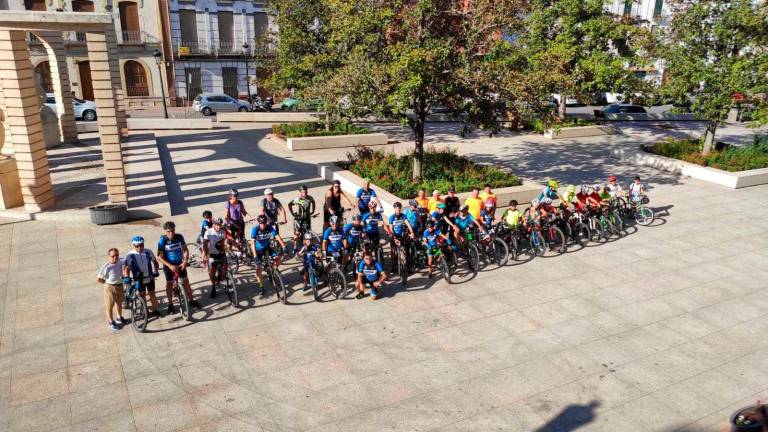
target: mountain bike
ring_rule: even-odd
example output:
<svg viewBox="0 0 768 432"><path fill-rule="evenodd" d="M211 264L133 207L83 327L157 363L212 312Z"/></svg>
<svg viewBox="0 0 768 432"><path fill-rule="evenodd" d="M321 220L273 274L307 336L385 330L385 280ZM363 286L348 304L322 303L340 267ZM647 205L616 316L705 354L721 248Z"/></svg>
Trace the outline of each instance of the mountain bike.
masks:
<svg viewBox="0 0 768 432"><path fill-rule="evenodd" d="M207 273L208 269L208 261L202 259L204 252L201 238L195 243L187 243L186 246L189 252L189 266L191 267L204 269Z"/></svg>
<svg viewBox="0 0 768 432"><path fill-rule="evenodd" d="M541 225L540 232L543 236L549 251L555 252L555 254L561 254L565 252L566 248L566 238L564 233L557 225L556 216L550 215Z"/></svg>
<svg viewBox="0 0 768 432"><path fill-rule="evenodd" d="M237 285L227 260L220 261L216 261L211 258L210 261L215 268L214 279L217 285L226 292L231 305L234 307L238 307L239 302L238 300Z"/></svg>
<svg viewBox="0 0 768 432"><path fill-rule="evenodd" d="M500 267L505 266L509 259L509 249L505 241L500 238L496 235L496 227L490 226L485 232L481 233L479 242L478 243L480 250L486 258L486 260L495 263Z"/></svg>
<svg viewBox="0 0 768 432"><path fill-rule="evenodd" d="M128 277L123 279L126 296L131 314L131 323L134 330L138 332L145 332L149 317L147 303L144 297L143 274L139 273L133 281Z"/></svg>
<svg viewBox="0 0 768 432"><path fill-rule="evenodd" d="M509 257L512 261L517 261L519 253L519 248L518 243L522 237L521 233L522 225L513 226L509 226L503 222L499 222L495 227L496 235L506 243L508 249Z"/></svg>
<svg viewBox="0 0 768 432"><path fill-rule="evenodd" d="M437 246L433 250L433 265L436 266L441 275L446 282L450 284L451 283L452 269L451 260L449 257L452 253L452 248L443 237L437 237Z"/></svg>
<svg viewBox="0 0 768 432"><path fill-rule="evenodd" d="M408 253L409 249L409 243L412 243L408 240L407 233L403 237L399 238L395 237L394 242L396 260L398 274L400 277L402 285L406 286L409 273L409 257Z"/></svg>
<svg viewBox="0 0 768 432"><path fill-rule="evenodd" d="M589 211L589 215L587 222L591 235L591 239L600 242L606 242L610 239L612 230L614 230L610 222L599 209L595 209L591 208Z"/></svg>
<svg viewBox="0 0 768 432"><path fill-rule="evenodd" d="M476 275L479 267L479 251L477 237L471 229L460 234L464 240L461 244L461 249L466 259L468 268L473 275Z"/></svg>
<svg viewBox="0 0 768 432"><path fill-rule="evenodd" d="M277 297L283 304L287 304L287 288L282 278L282 274L275 264L275 261L271 253L268 252L264 254L263 264L263 273L274 287Z"/></svg>
<svg viewBox="0 0 768 432"><path fill-rule="evenodd" d="M655 217L654 211L645 206L649 203L649 198L645 195L641 195L632 199L631 214L634 218L637 223L644 226L648 226L654 221Z"/></svg>
<svg viewBox="0 0 768 432"><path fill-rule="evenodd" d="M191 301L187 296L183 287L183 284L186 278L183 278L180 276L178 271L173 272L172 287L172 291L174 295L179 301L179 306L181 314L184 319L188 321L192 321L191 307L189 303Z"/></svg>
<svg viewBox="0 0 768 432"><path fill-rule="evenodd" d="M534 222L528 224L525 228L524 233L526 237L528 248L532 255L541 257L545 254L548 248L548 244L542 232L542 226L538 223Z"/></svg>
<svg viewBox="0 0 768 432"><path fill-rule="evenodd" d="M327 253L324 258L323 272L327 286L336 299L340 299L344 298L349 294L350 290L347 284L346 278L340 266L339 260L341 259L341 254Z"/></svg>
<svg viewBox="0 0 768 432"><path fill-rule="evenodd" d="M312 290L315 301L319 301L319 272L323 270L318 268L318 263L322 258L322 254L320 251L312 252L313 257L310 264L307 269L308 275L308 283Z"/></svg>

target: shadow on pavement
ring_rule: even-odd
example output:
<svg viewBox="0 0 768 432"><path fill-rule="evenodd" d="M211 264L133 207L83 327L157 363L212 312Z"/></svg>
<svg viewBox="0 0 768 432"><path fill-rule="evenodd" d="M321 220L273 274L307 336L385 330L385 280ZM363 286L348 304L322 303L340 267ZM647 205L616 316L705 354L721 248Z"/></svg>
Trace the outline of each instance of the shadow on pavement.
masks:
<svg viewBox="0 0 768 432"><path fill-rule="evenodd" d="M594 421L596 417L595 409L601 405L600 401L594 400L585 405L573 404L567 406L563 410L541 427L537 428L534 432L569 432L574 431Z"/></svg>

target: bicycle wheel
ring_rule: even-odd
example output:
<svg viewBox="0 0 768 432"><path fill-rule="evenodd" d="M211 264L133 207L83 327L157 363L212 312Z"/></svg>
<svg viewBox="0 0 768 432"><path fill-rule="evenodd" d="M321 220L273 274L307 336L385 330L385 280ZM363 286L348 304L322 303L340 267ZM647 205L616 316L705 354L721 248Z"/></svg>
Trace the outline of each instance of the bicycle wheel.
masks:
<svg viewBox="0 0 768 432"><path fill-rule="evenodd" d="M197 243L187 243L186 246L189 252L189 263L190 267L201 268L203 264L201 260L202 253L202 249L200 247Z"/></svg>
<svg viewBox="0 0 768 432"><path fill-rule="evenodd" d="M192 319L189 301L184 291L183 287L179 285L178 292L179 305L182 317L187 321L191 321ZM180 285L183 283L179 282Z"/></svg>
<svg viewBox="0 0 768 432"><path fill-rule="evenodd" d="M615 229L610 221L606 218L601 218L600 221L601 230L601 234L607 242L610 238Z"/></svg>
<svg viewBox="0 0 768 432"><path fill-rule="evenodd" d="M488 255L491 261L495 263L500 267L506 265L508 261L509 257L509 250L506 244L502 239L498 238L494 238L492 242L488 245Z"/></svg>
<svg viewBox="0 0 768 432"><path fill-rule="evenodd" d="M342 271L335 267L329 270L326 277L328 286L330 291L336 299L342 299L346 297L349 293L346 279Z"/></svg>
<svg viewBox="0 0 768 432"><path fill-rule="evenodd" d="M409 273L408 270L408 264L406 258L406 254L405 250L401 247L398 251L397 258L398 256L398 270L401 280L403 286L406 286Z"/></svg>
<svg viewBox="0 0 768 432"><path fill-rule="evenodd" d="M227 263L228 267L232 273L236 273L239 269L240 263L240 258L237 253L233 252L234 251L230 251L226 253Z"/></svg>
<svg viewBox="0 0 768 432"><path fill-rule="evenodd" d="M566 246L565 247L566 241L565 236L562 231L558 227L552 226L547 229L547 247L549 251L553 251L558 254L564 253Z"/></svg>
<svg viewBox="0 0 768 432"><path fill-rule="evenodd" d="M579 244L582 247L586 245L591 237L591 233L588 226L584 223L580 222L575 225L573 232L573 236L574 242Z"/></svg>
<svg viewBox="0 0 768 432"><path fill-rule="evenodd" d="M653 221L655 217L654 213L651 209L641 206L636 209L635 215L635 221L639 224L645 226L650 225Z"/></svg>
<svg viewBox="0 0 768 432"><path fill-rule="evenodd" d="M614 228L614 235L621 236L623 229L623 220L617 210L612 211L610 216L610 220Z"/></svg>
<svg viewBox="0 0 768 432"><path fill-rule="evenodd" d="M442 255L437 258L437 266L442 276L447 283L451 284L451 268L448 263L445 257Z"/></svg>
<svg viewBox="0 0 768 432"><path fill-rule="evenodd" d="M508 244L508 249L510 257L512 261L517 261L519 252L518 243L516 237L513 235L512 237L511 235Z"/></svg>
<svg viewBox="0 0 768 432"><path fill-rule="evenodd" d="M533 231L530 236L529 242L531 250L535 256L542 256L546 253L547 245L545 240L542 234L538 231Z"/></svg>
<svg viewBox="0 0 768 432"><path fill-rule="evenodd" d="M309 273L308 280L309 278L309 283L313 292L313 296L316 301L320 300L319 299L318 286L318 281L316 272L314 270L310 270Z"/></svg>
<svg viewBox="0 0 768 432"><path fill-rule="evenodd" d="M232 306L237 308L239 304L236 281L235 280L232 272L228 271L226 275L226 289L228 297Z"/></svg>
<svg viewBox="0 0 768 432"><path fill-rule="evenodd" d="M478 270L479 264L479 252L477 246L474 244L470 244L467 249L467 263L469 268L472 273L476 274Z"/></svg>
<svg viewBox="0 0 768 432"><path fill-rule="evenodd" d="M384 249L380 246L376 248L375 256L376 260L383 265L384 265L383 250Z"/></svg>
<svg viewBox="0 0 768 432"><path fill-rule="evenodd" d="M144 332L148 322L148 311L146 301L141 294L136 291L131 300L131 313L132 327L139 332Z"/></svg>
<svg viewBox="0 0 768 432"><path fill-rule="evenodd" d="M284 304L287 304L287 289L285 285L279 270L272 270L272 276L271 281L274 287L279 300Z"/></svg>

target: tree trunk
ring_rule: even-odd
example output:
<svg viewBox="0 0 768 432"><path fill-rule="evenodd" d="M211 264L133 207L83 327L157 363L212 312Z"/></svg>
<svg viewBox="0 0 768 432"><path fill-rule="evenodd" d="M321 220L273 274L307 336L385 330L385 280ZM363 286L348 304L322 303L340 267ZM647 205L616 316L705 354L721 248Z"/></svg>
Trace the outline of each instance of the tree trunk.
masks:
<svg viewBox="0 0 768 432"><path fill-rule="evenodd" d="M331 118L331 114L329 110L326 110L325 121L325 131L328 132L330 131L330 127L331 121L330 116Z"/></svg>
<svg viewBox="0 0 768 432"><path fill-rule="evenodd" d="M414 134L415 143L413 165L413 169L412 178L414 182L421 182L422 178L422 165L424 153L424 127L426 115L417 114L416 118L410 123Z"/></svg>
<svg viewBox="0 0 768 432"><path fill-rule="evenodd" d="M715 146L715 133L718 125L718 121L709 121L705 134L703 147L702 152L703 155L708 155L712 150Z"/></svg>
<svg viewBox="0 0 768 432"><path fill-rule="evenodd" d="M565 120L566 116L566 101L567 97L564 93L560 93L559 101L558 106L558 116L561 120Z"/></svg>

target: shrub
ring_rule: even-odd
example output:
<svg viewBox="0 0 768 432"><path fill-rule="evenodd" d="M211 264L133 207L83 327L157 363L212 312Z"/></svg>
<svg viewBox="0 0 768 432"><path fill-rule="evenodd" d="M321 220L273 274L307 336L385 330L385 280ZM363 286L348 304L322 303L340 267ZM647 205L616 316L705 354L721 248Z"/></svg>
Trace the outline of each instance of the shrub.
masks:
<svg viewBox="0 0 768 432"><path fill-rule="evenodd" d="M536 117L537 118L528 118L522 121L522 129L534 131L542 134L549 128L557 130L567 127L586 126L596 124L593 120L582 119L580 118L568 117L562 121L557 120L548 127L546 127L544 123L540 118Z"/></svg>
<svg viewBox="0 0 768 432"><path fill-rule="evenodd" d="M273 134L281 138L307 137L316 136L326 136L356 134L365 134L370 133L368 129L346 122L331 123L330 131L325 131L325 124L320 122L303 122L305 123L281 124L272 124L272 130Z"/></svg>
<svg viewBox="0 0 768 432"><path fill-rule="evenodd" d="M768 167L768 136L756 136L753 145L741 147L732 147L719 151L713 151L706 155L701 154L703 146L701 141L692 139L674 139L670 138L648 149L649 152L663 156L670 157L692 163L732 172L763 168Z"/></svg>
<svg viewBox="0 0 768 432"><path fill-rule="evenodd" d="M437 149L429 148L425 151L422 172L424 178L422 183L414 183L411 178L413 162L413 153L399 156L391 152L386 152L365 147L356 147L354 151L347 154L348 161L341 164L360 177L368 177L378 186L400 197L409 197L416 196L418 189L422 187L426 190L428 195L435 189L445 193L450 186L455 186L457 193L469 191L474 187L482 188L487 182L493 188L501 188L523 184L519 178L512 174L495 167L477 164L457 154L455 150L447 148Z"/></svg>

